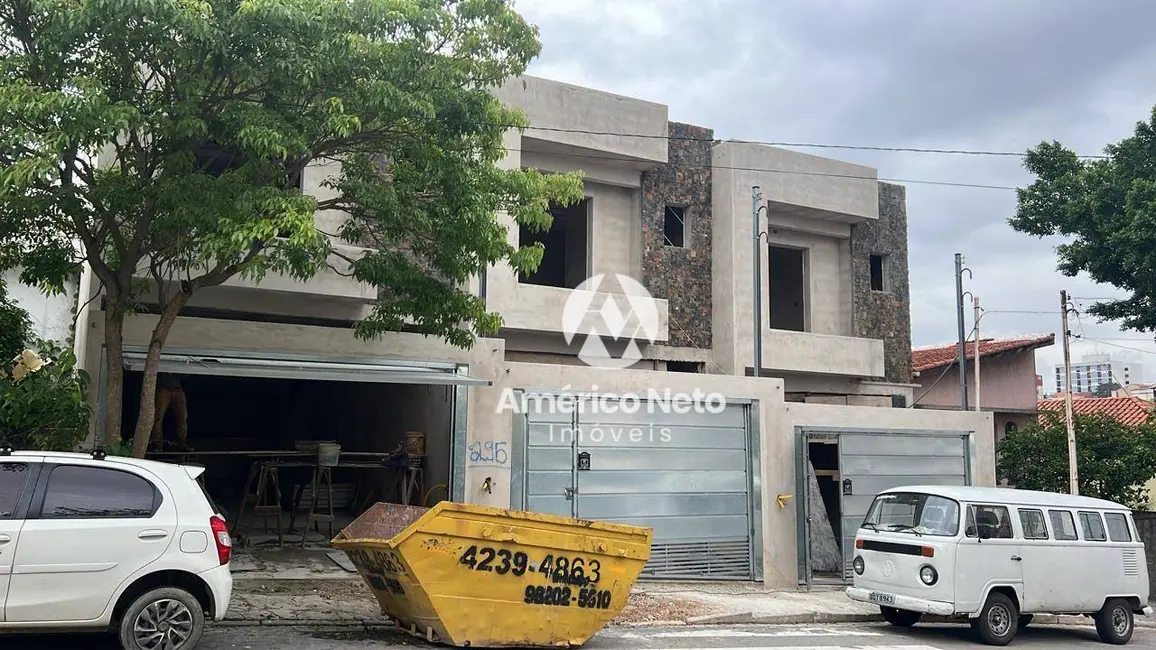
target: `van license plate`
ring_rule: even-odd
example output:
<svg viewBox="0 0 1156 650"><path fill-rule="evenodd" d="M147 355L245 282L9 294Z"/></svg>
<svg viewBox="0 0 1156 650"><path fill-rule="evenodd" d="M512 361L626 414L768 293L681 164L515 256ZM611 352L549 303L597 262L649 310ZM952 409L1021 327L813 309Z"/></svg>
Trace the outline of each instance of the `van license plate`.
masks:
<svg viewBox="0 0 1156 650"><path fill-rule="evenodd" d="M895 601L894 595L880 592L870 592L869 596L869 600L873 602L885 605L893 605Z"/></svg>

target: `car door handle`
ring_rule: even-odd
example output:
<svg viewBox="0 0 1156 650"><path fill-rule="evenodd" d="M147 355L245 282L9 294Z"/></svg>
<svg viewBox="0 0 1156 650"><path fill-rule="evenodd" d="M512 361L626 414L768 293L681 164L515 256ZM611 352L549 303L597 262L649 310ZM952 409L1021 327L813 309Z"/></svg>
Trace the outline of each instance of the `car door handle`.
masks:
<svg viewBox="0 0 1156 650"><path fill-rule="evenodd" d="M1019 562L1023 559L1019 556L1012 555L1010 559L1013 561L1018 562Z"/></svg>
<svg viewBox="0 0 1156 650"><path fill-rule="evenodd" d="M153 529L154 530L146 530L139 533L137 537L143 540L166 538L168 535L167 531Z"/></svg>
<svg viewBox="0 0 1156 650"><path fill-rule="evenodd" d="M0 544L3 544L8 543L12 541L10 536L4 534L0 534Z"/></svg>

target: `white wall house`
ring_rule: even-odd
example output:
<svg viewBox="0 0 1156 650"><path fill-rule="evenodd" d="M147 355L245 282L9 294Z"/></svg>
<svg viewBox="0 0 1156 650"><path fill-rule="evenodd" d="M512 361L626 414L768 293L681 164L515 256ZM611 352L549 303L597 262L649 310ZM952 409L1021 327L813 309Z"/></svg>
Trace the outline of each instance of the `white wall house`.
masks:
<svg viewBox="0 0 1156 650"><path fill-rule="evenodd" d="M994 484L992 453L990 413L909 409L912 391L904 188L877 182L876 170L777 148L715 141L709 129L669 121L667 106L528 76L505 85L496 95L528 114L532 128L507 135L507 167L585 173L585 198L578 206L557 210L549 233L523 233L503 214L512 243L533 237L547 244L543 265L534 276L519 278L507 267L493 268L472 287L505 319L501 334L466 351L408 332L362 342L349 328L373 304L373 289L328 271L306 283L271 277L257 285L237 279L198 294L169 337L161 369L186 376L191 443L198 449L291 448L297 440L339 440L345 450L389 451L414 430L425 432L424 490L433 501L438 498L652 526L656 535L648 575L761 581L776 587L846 579L850 540L874 492L895 485L932 482ZM753 185L760 186L762 353L758 369L753 368ZM637 348L636 363L621 369L590 363L590 331L607 332L616 308L631 335L605 345L613 357ZM87 368L94 375L93 399L103 405L101 304L97 300L82 316ZM136 314L125 322L130 387L156 317ZM321 183L333 167L308 167L303 189L323 197ZM632 315L627 294L641 286L652 300ZM240 469L208 466L224 485ZM317 222L330 225L343 215L323 213ZM582 283L603 276L595 292ZM832 547L847 561L830 563ZM809 517L827 527L800 525Z"/></svg>
<svg viewBox="0 0 1156 650"><path fill-rule="evenodd" d="M20 282L18 269L5 272L3 278L8 293L15 303L29 314L32 325L32 333L39 338L63 344L67 342L72 333L77 286L72 281L65 286L65 293L49 295L37 288Z"/></svg>

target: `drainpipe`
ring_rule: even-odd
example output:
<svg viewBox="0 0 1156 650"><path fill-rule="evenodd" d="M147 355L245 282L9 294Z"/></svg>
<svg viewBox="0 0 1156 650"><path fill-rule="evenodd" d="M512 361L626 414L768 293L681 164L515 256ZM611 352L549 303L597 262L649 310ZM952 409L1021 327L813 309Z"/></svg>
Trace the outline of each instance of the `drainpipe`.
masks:
<svg viewBox="0 0 1156 650"><path fill-rule="evenodd" d="M762 340L761 309L761 238L759 216L761 197L760 186L752 186L753 248L754 259L753 278L754 320L754 353L752 373L756 378L761 376Z"/></svg>

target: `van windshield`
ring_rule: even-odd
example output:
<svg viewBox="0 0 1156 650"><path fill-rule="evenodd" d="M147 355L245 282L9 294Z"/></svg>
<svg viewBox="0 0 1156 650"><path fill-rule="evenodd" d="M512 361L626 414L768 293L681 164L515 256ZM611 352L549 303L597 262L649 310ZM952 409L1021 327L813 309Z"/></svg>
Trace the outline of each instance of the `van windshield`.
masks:
<svg viewBox="0 0 1156 650"><path fill-rule="evenodd" d="M952 536L958 535L960 523L960 506L956 501L935 495L916 493L887 493L878 495L871 505L861 527L876 530L886 530L890 532L909 532L916 535Z"/></svg>

